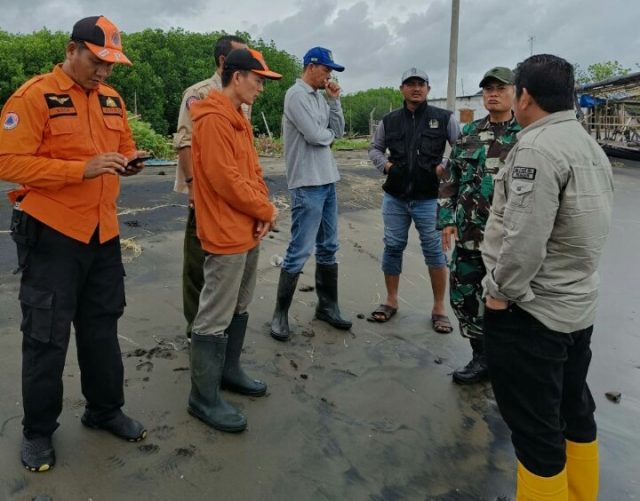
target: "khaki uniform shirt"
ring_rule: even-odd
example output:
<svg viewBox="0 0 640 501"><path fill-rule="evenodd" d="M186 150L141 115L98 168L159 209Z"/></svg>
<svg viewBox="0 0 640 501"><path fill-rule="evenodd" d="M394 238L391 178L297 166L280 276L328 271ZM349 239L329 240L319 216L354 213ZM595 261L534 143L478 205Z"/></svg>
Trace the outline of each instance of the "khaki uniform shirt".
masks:
<svg viewBox="0 0 640 501"><path fill-rule="evenodd" d="M507 158L505 166L496 175L493 200L481 250L487 274L483 282L486 294L499 299L515 302L551 330L568 333L586 328L594 324L599 282L597 268L610 227L613 197L613 181L610 163L600 147L579 124L572 109L551 114L518 132L518 142Z"/></svg>
<svg viewBox="0 0 640 501"><path fill-rule="evenodd" d="M193 124L189 110L193 103L205 98L212 90L216 90L220 91L222 88L221 77L217 72L212 77L206 80L196 83L185 90L181 104L178 121L177 130L174 136L174 147L178 150L185 147L191 147L192 130ZM178 165L176 168L176 173L174 187L174 191L187 194L188 190L182 168ZM247 105L243 104L242 109L249 123L251 119L251 107Z"/></svg>

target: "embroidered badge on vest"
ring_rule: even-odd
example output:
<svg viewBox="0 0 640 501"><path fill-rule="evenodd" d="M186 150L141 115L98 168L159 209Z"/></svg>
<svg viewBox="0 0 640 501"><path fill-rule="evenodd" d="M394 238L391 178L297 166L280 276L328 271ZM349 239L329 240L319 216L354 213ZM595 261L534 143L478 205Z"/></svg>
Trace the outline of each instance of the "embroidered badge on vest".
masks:
<svg viewBox="0 0 640 501"><path fill-rule="evenodd" d="M113 115L122 116L123 114L122 106L120 98L116 96L99 95L99 99L102 109L103 115Z"/></svg>
<svg viewBox="0 0 640 501"><path fill-rule="evenodd" d="M199 101L199 98L195 96L192 96L188 98L186 102L186 108L189 109L190 109L191 105L196 102Z"/></svg>
<svg viewBox="0 0 640 501"><path fill-rule="evenodd" d="M73 103L71 96L68 94L62 94L46 93L44 95L49 111L49 118L55 118L61 116L76 116L77 112Z"/></svg>
<svg viewBox="0 0 640 501"><path fill-rule="evenodd" d="M533 181L535 178L537 172L536 168L526 167L514 167L512 175L512 179L524 179Z"/></svg>
<svg viewBox="0 0 640 501"><path fill-rule="evenodd" d="M18 114L14 112L9 112L5 117L4 123L3 124L3 128L6 130L10 130L15 129L18 125L20 120Z"/></svg>

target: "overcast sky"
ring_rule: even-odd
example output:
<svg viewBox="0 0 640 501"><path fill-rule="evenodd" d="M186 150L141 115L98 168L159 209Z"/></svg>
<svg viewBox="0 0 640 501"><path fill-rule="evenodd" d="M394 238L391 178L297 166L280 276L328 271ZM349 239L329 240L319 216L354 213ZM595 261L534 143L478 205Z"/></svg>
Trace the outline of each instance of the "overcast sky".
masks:
<svg viewBox="0 0 640 501"><path fill-rule="evenodd" d="M0 30L27 33L43 28L69 31L76 20L84 16L104 14L117 24L123 32L136 32L148 27L167 29L177 27L199 32L224 30L228 32L247 31L254 37L274 41L276 46L301 58L308 47L320 45L333 49L335 61L347 67L339 78L345 93L381 86L397 86L402 72L410 66L422 67L430 76L433 97L445 96L446 92L451 6L450 0L353 1L349 0L236 0L227 2L210 0L0 0ZM552 53L585 67L592 63L615 60L637 72L640 61L640 1L630 0L461 0L458 82L457 93L474 94L483 72L495 65L513 66L531 54L529 37L533 36L533 53Z"/></svg>

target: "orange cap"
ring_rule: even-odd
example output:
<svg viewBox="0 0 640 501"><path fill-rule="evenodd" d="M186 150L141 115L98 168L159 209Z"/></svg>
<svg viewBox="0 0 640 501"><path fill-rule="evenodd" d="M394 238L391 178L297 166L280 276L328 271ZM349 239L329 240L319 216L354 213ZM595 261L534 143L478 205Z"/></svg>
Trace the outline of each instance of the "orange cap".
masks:
<svg viewBox="0 0 640 501"><path fill-rule="evenodd" d="M110 20L103 16L93 16L79 20L74 26L71 36L71 40L84 42L87 47L95 56L104 61L112 63L120 63L132 65L131 62L122 51L121 38L119 30Z"/></svg>
<svg viewBox="0 0 640 501"><path fill-rule="evenodd" d="M241 49L234 49L225 57L224 64L224 70L229 69L248 70L261 76L268 79L277 80L282 78L281 74L271 71L268 67L261 52L248 48Z"/></svg>

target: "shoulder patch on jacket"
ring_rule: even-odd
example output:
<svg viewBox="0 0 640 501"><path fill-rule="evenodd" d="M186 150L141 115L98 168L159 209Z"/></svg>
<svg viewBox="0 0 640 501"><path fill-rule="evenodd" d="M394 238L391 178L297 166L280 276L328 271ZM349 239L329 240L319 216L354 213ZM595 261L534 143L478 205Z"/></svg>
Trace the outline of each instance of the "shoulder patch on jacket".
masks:
<svg viewBox="0 0 640 501"><path fill-rule="evenodd" d="M526 167L513 167L512 179L524 179L533 181L535 178L537 172L536 168Z"/></svg>
<svg viewBox="0 0 640 501"><path fill-rule="evenodd" d="M13 112L8 112L5 116L5 118L3 122L3 128L6 130L11 130L15 129L18 125L20 121L19 116L17 113Z"/></svg>
<svg viewBox="0 0 640 501"><path fill-rule="evenodd" d="M197 96L190 96L186 101L186 108L189 109L190 109L191 105L196 102L200 100Z"/></svg>

